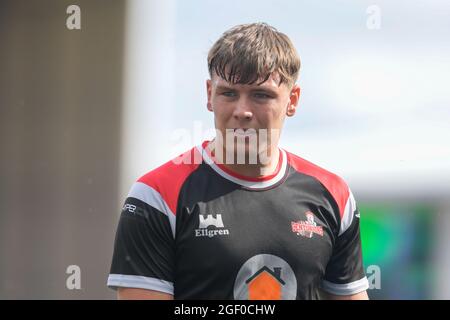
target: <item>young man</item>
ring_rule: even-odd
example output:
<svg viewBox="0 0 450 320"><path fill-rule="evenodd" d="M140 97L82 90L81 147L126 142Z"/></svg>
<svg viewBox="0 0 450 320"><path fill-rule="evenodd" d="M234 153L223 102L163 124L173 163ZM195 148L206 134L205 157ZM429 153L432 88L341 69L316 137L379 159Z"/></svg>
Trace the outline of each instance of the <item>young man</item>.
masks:
<svg viewBox="0 0 450 320"><path fill-rule="evenodd" d="M141 177L132 187L122 211L116 237L111 272L108 279L108 287L118 289L118 298L125 299L314 299L320 298L345 299L367 299L368 284L363 268L359 228L359 212L350 189L341 178L279 147L278 142L285 118L295 115L301 88L295 84L300 67L300 60L295 49L287 36L264 23L238 25L224 33L211 49L208 56L208 66L211 78L206 83L208 101L207 109L214 113L217 136L211 141L207 141Z"/></svg>

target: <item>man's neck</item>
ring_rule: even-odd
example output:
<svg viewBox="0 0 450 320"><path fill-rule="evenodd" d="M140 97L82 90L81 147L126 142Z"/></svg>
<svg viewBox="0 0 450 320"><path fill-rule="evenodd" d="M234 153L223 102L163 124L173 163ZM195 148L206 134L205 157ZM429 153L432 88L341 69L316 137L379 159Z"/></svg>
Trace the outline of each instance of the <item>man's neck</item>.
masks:
<svg viewBox="0 0 450 320"><path fill-rule="evenodd" d="M248 158L246 155L246 163L242 164L237 164L235 160L233 163L227 163L225 154L227 154L225 149L223 146L223 158L222 165L224 166L233 172L237 173L237 174L249 177L256 178L274 174L277 168L279 160L280 154L279 148L275 146L264 152L265 161L260 161L259 155L255 164L248 163ZM205 147L214 154L216 149L215 140L213 140Z"/></svg>

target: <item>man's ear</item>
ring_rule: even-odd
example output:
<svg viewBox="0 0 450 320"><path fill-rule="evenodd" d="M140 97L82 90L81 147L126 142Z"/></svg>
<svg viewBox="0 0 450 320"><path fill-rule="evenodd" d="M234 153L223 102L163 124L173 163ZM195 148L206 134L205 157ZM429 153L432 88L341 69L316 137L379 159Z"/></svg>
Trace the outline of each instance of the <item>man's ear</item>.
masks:
<svg viewBox="0 0 450 320"><path fill-rule="evenodd" d="M299 85L295 84L291 90L288 105L286 111L286 115L290 117L294 115L296 111L296 107L297 108L300 96L301 90Z"/></svg>
<svg viewBox="0 0 450 320"><path fill-rule="evenodd" d="M212 90L212 82L209 78L208 80L206 80L207 98L207 109L212 112L213 110L211 102Z"/></svg>

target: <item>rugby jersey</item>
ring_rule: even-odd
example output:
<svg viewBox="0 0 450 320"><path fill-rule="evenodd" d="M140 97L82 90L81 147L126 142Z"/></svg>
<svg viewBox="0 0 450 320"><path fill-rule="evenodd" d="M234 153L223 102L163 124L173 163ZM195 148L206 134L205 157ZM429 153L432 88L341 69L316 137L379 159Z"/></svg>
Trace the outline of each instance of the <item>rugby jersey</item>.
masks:
<svg viewBox="0 0 450 320"><path fill-rule="evenodd" d="M359 221L359 211L351 190L342 178L300 157L280 148L278 165L274 173L268 176L252 178L237 174L216 161L206 147L209 141L204 141L201 145L193 148L141 177L133 184L123 207L117 229L111 268L107 283L110 288L124 287L156 290L174 295L174 299L271 299L319 299L319 289L338 295L350 295L366 290L368 285L363 266Z"/></svg>

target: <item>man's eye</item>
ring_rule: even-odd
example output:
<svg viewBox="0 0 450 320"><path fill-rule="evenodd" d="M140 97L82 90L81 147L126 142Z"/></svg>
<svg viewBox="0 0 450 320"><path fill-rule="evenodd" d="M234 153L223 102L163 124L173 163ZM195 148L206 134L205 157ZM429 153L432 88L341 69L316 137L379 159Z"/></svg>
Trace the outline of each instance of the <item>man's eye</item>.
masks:
<svg viewBox="0 0 450 320"><path fill-rule="evenodd" d="M224 92L221 94L227 97L233 97L237 95L233 92Z"/></svg>
<svg viewBox="0 0 450 320"><path fill-rule="evenodd" d="M254 96L259 99L267 99L271 97L267 94L263 93L255 93Z"/></svg>

